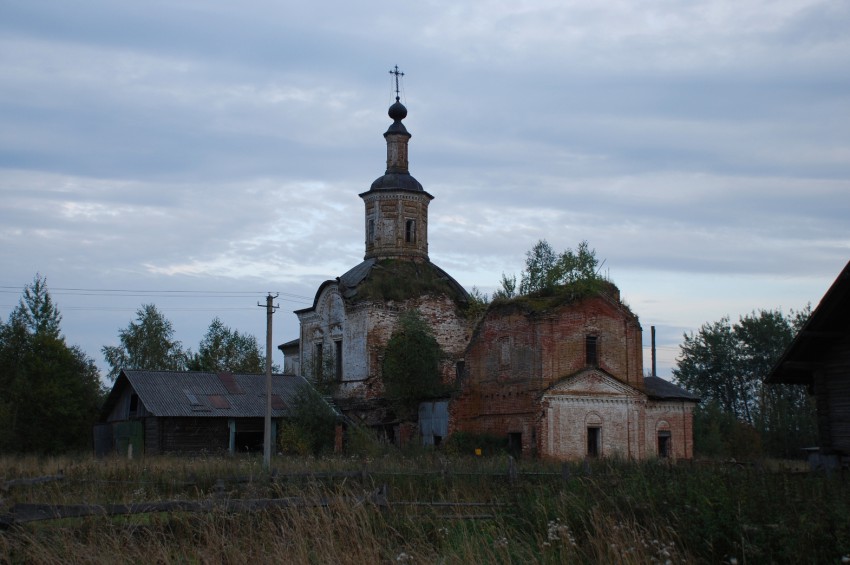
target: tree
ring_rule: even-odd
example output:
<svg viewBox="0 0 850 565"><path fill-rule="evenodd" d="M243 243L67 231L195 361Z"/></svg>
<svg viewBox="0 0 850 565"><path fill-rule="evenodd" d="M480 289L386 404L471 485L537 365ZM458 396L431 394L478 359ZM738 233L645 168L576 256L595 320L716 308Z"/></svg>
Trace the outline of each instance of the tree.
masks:
<svg viewBox="0 0 850 565"><path fill-rule="evenodd" d="M545 239L537 242L526 254L525 268L521 274L518 295L544 294L549 296L559 287L569 286L574 289L589 290L598 290L603 279L597 272L598 262L595 251L590 248L587 241L580 242L575 251L569 248L558 255ZM501 288L494 293L494 298L510 299L517 295L516 276L510 278L502 274Z"/></svg>
<svg viewBox="0 0 850 565"><path fill-rule="evenodd" d="M304 387L296 392L293 399L290 418L282 424L279 434L278 446L284 454L305 455L319 455L324 451L333 450L335 438L335 428L338 418L336 413L315 389L311 387Z"/></svg>
<svg viewBox="0 0 850 565"><path fill-rule="evenodd" d="M255 336L241 333L224 325L217 316L211 322L206 334L201 340L198 353L189 361L189 368L193 370L218 372L225 371L243 373L265 373L265 356L261 354L259 345Z"/></svg>
<svg viewBox="0 0 850 565"><path fill-rule="evenodd" d="M725 419L721 426L713 415L716 410L755 431L766 451L773 456L798 456L800 448L813 444L816 438L814 408L804 389L789 385L764 385L764 379L810 314L810 308L786 316L779 310L760 310L742 317L733 325L727 316L716 322L704 324L696 334L685 334L677 365L673 372L676 383L699 395L703 401L695 416L695 441L699 450L700 424L724 428L727 438L731 438L730 426Z"/></svg>
<svg viewBox="0 0 850 565"><path fill-rule="evenodd" d="M512 274L510 278L503 272L500 283L502 288L496 290L493 295L493 299L510 299L516 296L516 276Z"/></svg>
<svg viewBox="0 0 850 565"><path fill-rule="evenodd" d="M403 419L408 419L418 412L418 403L424 400L440 397L448 392L448 387L441 382L440 363L445 356L429 327L417 310L410 310L400 316L398 327L391 337L385 349L382 367L382 376L386 397L395 411L397 416Z"/></svg>
<svg viewBox="0 0 850 565"><path fill-rule="evenodd" d="M137 310L135 323L131 321L128 327L119 331L120 346L104 346L102 349L105 359L110 366L109 379L114 380L122 369L175 370L185 370L187 366L187 354L183 351L181 342L174 339L174 330L170 321L152 304L146 304Z"/></svg>
<svg viewBox="0 0 850 565"><path fill-rule="evenodd" d="M526 254L526 266L521 276L519 290L520 294L524 295L552 288L556 283L558 276L558 257L550 245L546 240L539 240Z"/></svg>
<svg viewBox="0 0 850 565"><path fill-rule="evenodd" d="M32 283L24 288L23 294L18 306L10 315L10 323L23 325L30 334L47 335L54 337L59 337L60 333L61 314L53 303L52 299L47 289L47 279L37 273Z"/></svg>
<svg viewBox="0 0 850 565"><path fill-rule="evenodd" d="M77 347L68 346L61 335L59 322L61 317L49 294L45 279L37 275L32 284L25 287L20 303L12 312L7 323L0 322L0 451L51 453L80 449L88 447L92 426L96 420L103 392L94 362Z"/></svg>

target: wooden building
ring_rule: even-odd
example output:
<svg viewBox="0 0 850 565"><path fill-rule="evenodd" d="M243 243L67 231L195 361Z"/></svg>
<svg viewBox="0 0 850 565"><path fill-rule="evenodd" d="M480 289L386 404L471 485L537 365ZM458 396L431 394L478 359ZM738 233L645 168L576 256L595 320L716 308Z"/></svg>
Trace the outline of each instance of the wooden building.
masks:
<svg viewBox="0 0 850 565"><path fill-rule="evenodd" d="M101 422L94 430L95 450L98 455L114 453L127 454L132 448L132 454L192 453L207 452L231 452L262 451L266 405L266 376L255 374L129 370L123 370L117 378L101 412ZM301 376L276 374L272 382L272 436L276 437L277 422L288 417L294 396L304 387L310 386Z"/></svg>
<svg viewBox="0 0 850 565"><path fill-rule="evenodd" d="M789 346L766 379L766 383L781 383L805 385L816 400L820 458L828 465L850 465L850 263L849 261L812 313L810 318Z"/></svg>

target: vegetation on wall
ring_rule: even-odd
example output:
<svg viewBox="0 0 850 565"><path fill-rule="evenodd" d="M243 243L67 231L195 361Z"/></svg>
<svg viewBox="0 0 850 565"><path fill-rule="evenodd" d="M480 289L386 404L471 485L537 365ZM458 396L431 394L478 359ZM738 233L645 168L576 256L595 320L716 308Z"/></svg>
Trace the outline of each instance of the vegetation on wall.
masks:
<svg viewBox="0 0 850 565"><path fill-rule="evenodd" d="M542 310L600 293L607 293L619 299L615 286L598 272L599 263L595 250L590 248L587 241L580 242L575 251L569 249L557 254L546 240L539 240L526 254L525 267L520 276L520 281L518 286L516 275L509 276L503 273L500 283L501 287L494 292L493 297L495 303L513 302L533 311Z"/></svg>
<svg viewBox="0 0 850 565"><path fill-rule="evenodd" d="M417 310L410 310L400 315L398 327L389 340L385 349L382 367L382 375L385 391L385 396L398 417L404 420L413 419L418 412L418 402L445 396L451 388L441 382L440 365L444 355L429 326Z"/></svg>
<svg viewBox="0 0 850 565"><path fill-rule="evenodd" d="M785 315L779 310L760 310L742 317L733 325L727 316L718 321L704 324L697 333L685 334L677 364L673 372L676 383L699 395L703 402L696 408L694 425L695 449L698 453L729 456L742 455L742 445L750 445L750 455L761 455L762 449L769 455L780 457L801 457L802 449L816 444L815 408L804 387L784 384L765 384L764 379L811 313L809 308Z"/></svg>
<svg viewBox="0 0 850 565"><path fill-rule="evenodd" d="M358 285L354 301L387 301L401 302L431 294L448 296L459 306L465 306L467 302L467 297L461 288L455 288L444 273L441 273L431 262L418 262L406 260L385 259L376 263L367 278Z"/></svg>

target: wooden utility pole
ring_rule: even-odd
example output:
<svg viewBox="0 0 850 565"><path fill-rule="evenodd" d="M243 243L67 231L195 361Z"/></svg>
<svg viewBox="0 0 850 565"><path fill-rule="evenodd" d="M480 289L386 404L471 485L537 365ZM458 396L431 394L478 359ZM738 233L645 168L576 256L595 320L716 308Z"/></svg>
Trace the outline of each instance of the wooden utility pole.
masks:
<svg viewBox="0 0 850 565"><path fill-rule="evenodd" d="M651 328L651 377L657 377L656 368L656 329L654 325Z"/></svg>
<svg viewBox="0 0 850 565"><path fill-rule="evenodd" d="M273 441L271 430L272 390L272 317L275 310L280 307L273 305L273 301L278 295L269 293L266 298L266 302L265 306L267 317L266 344L266 405L264 429L264 466L267 470L270 468L271 452ZM263 307L264 305L258 303L258 306Z"/></svg>

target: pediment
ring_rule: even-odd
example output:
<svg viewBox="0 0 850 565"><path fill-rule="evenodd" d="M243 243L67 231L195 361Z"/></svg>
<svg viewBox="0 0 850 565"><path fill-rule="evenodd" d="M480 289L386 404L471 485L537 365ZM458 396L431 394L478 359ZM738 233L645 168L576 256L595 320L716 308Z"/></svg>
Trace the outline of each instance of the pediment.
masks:
<svg viewBox="0 0 850 565"><path fill-rule="evenodd" d="M591 369L568 377L556 383L545 392L544 396L564 395L577 396L637 397L642 396L641 392L602 371Z"/></svg>

